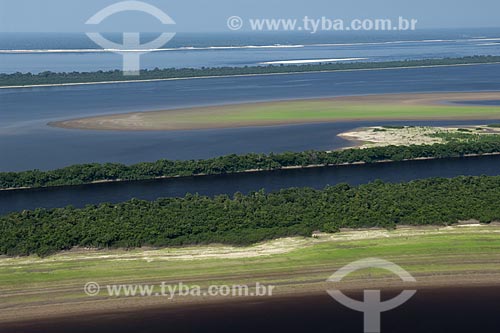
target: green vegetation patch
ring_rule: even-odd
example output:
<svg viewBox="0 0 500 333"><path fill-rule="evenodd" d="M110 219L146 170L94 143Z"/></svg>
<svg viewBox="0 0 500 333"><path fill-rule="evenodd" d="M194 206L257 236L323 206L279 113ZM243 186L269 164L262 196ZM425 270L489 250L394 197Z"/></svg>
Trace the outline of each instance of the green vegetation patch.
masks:
<svg viewBox="0 0 500 333"><path fill-rule="evenodd" d="M449 143L443 144L403 146L395 146L373 147L365 149L351 149L329 152L320 151L290 152L269 155L261 154L231 155L203 160L176 161L166 160L161 160L154 162L146 162L128 166L116 163L75 165L61 169L46 171L35 170L22 172L6 172L0 173L0 188L6 189L13 188L31 188L53 186L78 185L101 181L132 180L141 180L168 177L224 174L242 172L250 170L277 170L288 167L319 165L332 165L347 164L359 162L370 163L392 160L397 161L421 158L450 158L473 154L500 153L500 135L485 135L466 133L438 133Z"/></svg>
<svg viewBox="0 0 500 333"><path fill-rule="evenodd" d="M383 233L373 230L339 233L328 239L312 240L307 244L289 252L265 256L232 258L221 257L213 259L179 260L157 257L148 260L148 250L84 252L65 253L41 259L36 257L6 258L0 259L0 290L4 295L1 303L5 306L16 306L41 302L58 302L70 299L88 299L82 290L84 284L91 280L101 284L152 283L159 281L183 281L204 286L212 284L253 284L256 280L262 283L302 283L325 280L340 267L355 260L372 257L383 258L401 265L420 280L419 275L425 276L436 275L441 276L467 274L483 272L499 273L498 261L500 257L500 228L492 226L445 229L430 228L400 229ZM168 254L183 253L184 249L174 249ZM366 278L366 272L360 272L355 278ZM375 276L370 270L370 280ZM272 245L264 242L263 247ZM252 247L243 249L251 251Z"/></svg>
<svg viewBox="0 0 500 333"><path fill-rule="evenodd" d="M407 119L433 119L475 117L479 118L500 117L500 108L493 106L464 106L442 105L413 105L374 103L338 102L323 100L301 101L237 105L231 106L225 106L215 111L205 113L203 109L195 109L191 112L153 112L140 113L140 128L160 128L163 124L176 125L195 124L199 126L221 125L238 126L257 124L268 124L301 122L370 119L398 120ZM98 123L103 119L109 119L108 115L91 119ZM124 113L123 117L117 116L110 116L115 120L125 119L130 116ZM401 129L405 126L383 126L388 129ZM127 130L127 126L116 123L115 127ZM92 121L90 121L88 126L92 128ZM71 128L72 121L62 123L69 123Z"/></svg>
<svg viewBox="0 0 500 333"><path fill-rule="evenodd" d="M448 225L463 220L475 219L482 222L500 221L500 207L497 200L500 195L500 177L483 177L460 177L452 179L429 179L400 184L385 183L380 181L357 187L342 184L319 190L304 188L285 189L271 194L261 191L245 195L238 193L231 197L224 195L213 198L196 195L188 195L183 198L168 198L151 201L133 200L119 204L102 204L79 209L70 207L50 210L42 209L11 214L0 218L0 254L15 255L37 254L44 256L58 251L70 249L76 246L96 248L131 248L145 246L161 247L216 243L242 245L288 236L311 236L314 231L335 232L344 227L356 228L373 227L393 228L399 225Z"/></svg>

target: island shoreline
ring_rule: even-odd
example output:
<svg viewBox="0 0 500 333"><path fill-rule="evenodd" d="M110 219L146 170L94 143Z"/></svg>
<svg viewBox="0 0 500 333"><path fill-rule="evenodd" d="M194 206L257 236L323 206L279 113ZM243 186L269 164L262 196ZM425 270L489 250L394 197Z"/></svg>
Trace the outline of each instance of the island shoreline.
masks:
<svg viewBox="0 0 500 333"><path fill-rule="evenodd" d="M483 63L473 63L441 65L416 66L394 67L369 68L349 69L314 71L301 71L278 73L241 74L230 75L212 76L181 77L175 78L154 79L136 80L111 81L91 82L81 82L69 83L51 84L29 85L0 86L0 89L21 89L25 88L29 89L38 88L63 87L74 86L99 85L116 84L138 83L157 82L202 79L230 78L235 77L250 77L261 76L284 75L309 74L320 73L351 72L355 71L396 70L400 69L425 68L455 67L459 67L481 65L493 65L500 64L500 62L487 62Z"/></svg>
<svg viewBox="0 0 500 333"><path fill-rule="evenodd" d="M241 174L263 173L268 172L292 170L305 169L316 169L334 167L346 167L358 165L394 163L401 162L421 161L447 159L458 159L488 156L496 156L500 155L500 151L495 153L473 154L467 154L462 156L450 157L423 157L411 159L404 159L400 161L386 160L375 161L368 163L363 161L350 163L334 164L324 165L326 164L317 165L295 166L289 166L273 169L252 169L241 171L225 173L209 174L198 174L186 176L164 176L133 180L101 180L88 183L72 185L43 186L35 187L5 188L0 188L0 192L17 191L24 191L42 189L64 188L73 187L93 185L115 183L129 183L160 180L190 178L198 178L212 176L219 176ZM357 146L342 148L344 149L357 148Z"/></svg>

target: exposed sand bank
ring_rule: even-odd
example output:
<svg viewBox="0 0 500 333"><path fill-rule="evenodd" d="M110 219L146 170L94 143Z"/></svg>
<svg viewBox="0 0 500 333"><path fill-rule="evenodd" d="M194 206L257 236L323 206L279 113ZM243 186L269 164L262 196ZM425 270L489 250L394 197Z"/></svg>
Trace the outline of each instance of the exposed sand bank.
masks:
<svg viewBox="0 0 500 333"><path fill-rule="evenodd" d="M500 92L489 92L487 93L447 93L425 94L396 94L341 97L322 99L270 102L170 110L131 113L100 116L49 123L50 126L74 129L101 130L136 131L187 130L201 129L232 128L254 126L265 126L295 124L342 121L375 120L399 120L500 119L500 106L480 106L452 104L447 102L500 100Z"/></svg>
<svg viewBox="0 0 500 333"><path fill-rule="evenodd" d="M359 148L382 147L392 145L398 146L421 145L444 144L448 142L445 138L438 135L445 134L462 134L464 133L478 135L500 135L500 128L493 128L486 125L478 125L476 126L446 127L419 127L407 126L400 128L377 126L362 128L339 134L339 136L347 140L357 142Z"/></svg>

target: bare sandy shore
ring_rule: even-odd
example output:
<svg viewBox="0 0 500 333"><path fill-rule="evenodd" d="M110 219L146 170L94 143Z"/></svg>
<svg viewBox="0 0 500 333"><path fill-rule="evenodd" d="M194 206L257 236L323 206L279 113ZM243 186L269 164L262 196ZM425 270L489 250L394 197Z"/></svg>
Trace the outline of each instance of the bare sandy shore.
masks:
<svg viewBox="0 0 500 333"><path fill-rule="evenodd" d="M358 143L357 147L361 148L380 147L392 145L398 146L421 145L444 144L448 142L438 134L459 134L464 133L484 136L489 135L500 135L500 128L490 127L486 125L478 125L474 126L470 125L460 127L439 127L407 126L400 128L395 128L379 126L360 128L339 134L341 138Z"/></svg>
<svg viewBox="0 0 500 333"><path fill-rule="evenodd" d="M500 119L500 108L493 106L478 106L451 104L447 102L500 100L500 92L486 92L482 93L444 93L422 94L396 94L341 97L322 99L269 102L156 111L150 112L139 112L100 116L68 120L49 123L50 126L72 129L101 130L136 131L190 130L199 129L233 128L255 126L266 126L341 121L376 120L444 120L453 119L457 120L478 119ZM421 105L423 110L418 110Z"/></svg>

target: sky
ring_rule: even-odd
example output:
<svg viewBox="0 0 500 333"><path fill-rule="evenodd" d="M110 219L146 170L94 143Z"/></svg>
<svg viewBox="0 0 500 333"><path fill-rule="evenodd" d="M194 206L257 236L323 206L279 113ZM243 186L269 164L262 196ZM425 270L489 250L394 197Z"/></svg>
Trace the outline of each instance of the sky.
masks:
<svg viewBox="0 0 500 333"><path fill-rule="evenodd" d="M324 16L329 18L349 20L357 18L395 18L402 16L419 20L418 28L453 28L500 27L500 0L331 0L158 0L145 0L150 4L155 5L169 15L176 23L172 31L179 32L217 32L228 31L227 18L234 15L247 19L252 18L301 18L307 16L317 18ZM0 0L0 32L87 32L90 28L83 23L103 8L119 1L115 0ZM117 13L103 22L99 27L100 32L113 31L163 31L167 30L158 21L147 14L137 12Z"/></svg>

